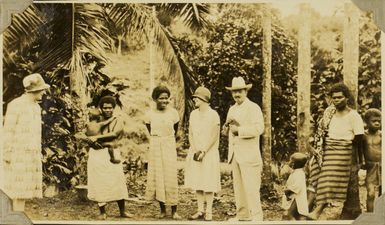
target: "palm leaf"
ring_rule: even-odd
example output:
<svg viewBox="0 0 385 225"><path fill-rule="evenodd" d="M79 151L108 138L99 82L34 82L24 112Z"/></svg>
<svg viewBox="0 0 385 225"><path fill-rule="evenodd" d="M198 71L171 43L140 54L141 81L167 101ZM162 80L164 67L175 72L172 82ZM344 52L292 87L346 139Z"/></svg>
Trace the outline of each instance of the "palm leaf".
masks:
<svg viewBox="0 0 385 225"><path fill-rule="evenodd" d="M120 26L126 27L128 35L141 38L145 38L150 41L154 41L156 50L162 54L164 61L162 64L165 68L168 75L168 81L176 86L176 105L181 115L187 115L193 106L191 99L192 93L196 88L197 80L193 73L179 55L177 45L173 42L171 33L165 28L162 25L152 11L152 4L114 4L111 9L110 15L114 22ZM201 29L209 24L205 18L209 13L208 5L204 4L157 4L158 9L163 8L162 10L169 10L169 15L187 16L185 20L187 25L192 28L197 29Z"/></svg>
<svg viewBox="0 0 385 225"><path fill-rule="evenodd" d="M69 63L72 56L72 31L73 9L71 4L53 4L53 5L42 7L50 15L47 22L46 27L46 33L52 33L52 35L49 39L48 43L42 46L41 47L41 59L37 62L35 70L38 72L49 71L53 69L58 66L69 69Z"/></svg>
<svg viewBox="0 0 385 225"><path fill-rule="evenodd" d="M209 17L211 13L211 8L209 4L205 3L164 3L160 5L159 9L172 16L176 17L180 17L186 26L195 31L198 31L209 27L211 24Z"/></svg>
<svg viewBox="0 0 385 225"><path fill-rule="evenodd" d="M184 85L184 94L183 92L185 108L184 115L184 121L188 121L188 117L193 109L194 109L194 103L192 99L192 96L199 84L198 76L187 64L184 60L179 53L179 50L176 42L173 36L169 33L167 33L168 38L173 49L176 53L179 64L183 75Z"/></svg>
<svg viewBox="0 0 385 225"><path fill-rule="evenodd" d="M119 31L120 29L120 34L134 36L138 38L148 38L148 27L149 23L152 19L151 13L151 9L147 5L141 4L114 4L111 9L109 13L110 18L116 26Z"/></svg>
<svg viewBox="0 0 385 225"><path fill-rule="evenodd" d="M36 35L30 35L36 33L37 29L43 24L43 17L37 6L33 4L24 11L20 13L14 14L13 13L11 25L5 30L3 35L4 39L5 48L10 49L18 47L23 48L31 44L31 43L36 37Z"/></svg>
<svg viewBox="0 0 385 225"><path fill-rule="evenodd" d="M112 38L108 35L108 31L106 27L103 22L104 20L104 11L101 5L97 4L74 4L75 16L74 41L73 45L76 50L78 48L82 51L91 53L95 57L105 63L108 61L105 54L106 50L111 48Z"/></svg>

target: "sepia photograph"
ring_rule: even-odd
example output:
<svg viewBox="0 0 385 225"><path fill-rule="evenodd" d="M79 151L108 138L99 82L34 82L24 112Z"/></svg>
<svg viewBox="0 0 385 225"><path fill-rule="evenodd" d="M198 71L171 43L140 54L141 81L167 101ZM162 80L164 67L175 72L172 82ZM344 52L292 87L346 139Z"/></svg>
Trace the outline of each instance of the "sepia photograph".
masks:
<svg viewBox="0 0 385 225"><path fill-rule="evenodd" d="M156 3L115 1L59 1L35 0L23 10L11 13L9 26L4 27L0 37L2 88L2 145L0 157L0 191L3 210L22 213L34 223L60 222L131 223L196 223L213 222L235 224L246 222L254 224L301 221L308 223L336 222L350 224L361 215L370 215L380 207L377 200L382 192L382 72L385 35L379 27L379 15L361 8L350 0L273 1L220 3L172 2ZM0 2L2 18L6 17L5 3Z"/></svg>

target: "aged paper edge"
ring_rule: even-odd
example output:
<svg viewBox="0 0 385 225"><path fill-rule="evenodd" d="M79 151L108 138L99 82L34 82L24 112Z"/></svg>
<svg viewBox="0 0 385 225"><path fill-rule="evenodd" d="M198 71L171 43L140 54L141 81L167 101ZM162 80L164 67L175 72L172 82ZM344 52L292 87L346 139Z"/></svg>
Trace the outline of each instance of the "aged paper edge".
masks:
<svg viewBox="0 0 385 225"><path fill-rule="evenodd" d="M197 222L179 221L167 221L163 222L159 221L126 221L122 222L116 221L106 221L102 222L96 221L32 221L22 212L12 212L10 202L7 196L0 189L0 224L197 224ZM266 221L258 223L260 224L359 224L385 224L385 198L383 194L381 197L376 200L375 213L363 213L354 221L302 221ZM352 0L362 11L373 11L375 22L382 31L381 42L385 44L385 3L380 0ZM9 25L11 14L23 11L26 7L32 3L32 0L0 0L0 17L2 21L0 24L0 31L2 31ZM35 0L34 3L85 3L108 2L119 2L124 3L128 2L141 3L149 3L147 2L159 3L158 1L122 0L111 0L107 1L99 0L90 1L78 0L69 0L53 1ZM206 0L203 2L212 3L260 3L275 2L283 4L285 0L243 0L227 2L228 1ZM381 60L382 82L385 77L385 60ZM382 84L382 107L385 102L384 84ZM2 56L3 45L2 40L2 36L0 33L0 55ZM291 2L309 2L312 0L291 0ZM385 47L381 46L381 56L385 55ZM182 2L177 0L165 0L164 2ZM2 84L3 71L1 68L0 73L1 74L0 83ZM212 222L216 224L231 224L227 222ZM382 166L382 174L385 175L385 168ZM382 119L382 127L385 127L385 121ZM382 164L385 164L385 157L382 157ZM352 2L348 0L339 0L337 1ZM2 60L0 60L0 69L2 66ZM193 0L183 2L195 2ZM383 106L382 113L385 113ZM2 87L0 92L2 97ZM244 224L253 224L251 223L241 223ZM3 115L1 113L1 122ZM384 144L382 148L384 153ZM383 184L385 183L385 179L383 179ZM0 108L2 111L2 103Z"/></svg>

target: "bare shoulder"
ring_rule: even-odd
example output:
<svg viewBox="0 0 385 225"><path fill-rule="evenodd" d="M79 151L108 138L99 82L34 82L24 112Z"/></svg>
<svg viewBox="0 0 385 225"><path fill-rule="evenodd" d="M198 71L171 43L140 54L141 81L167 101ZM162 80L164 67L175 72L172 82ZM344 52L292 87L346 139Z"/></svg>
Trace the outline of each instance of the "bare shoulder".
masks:
<svg viewBox="0 0 385 225"><path fill-rule="evenodd" d="M120 116L116 116L114 120L111 121L111 123L115 123L116 121L116 124L120 124L124 123L124 121L122 117Z"/></svg>

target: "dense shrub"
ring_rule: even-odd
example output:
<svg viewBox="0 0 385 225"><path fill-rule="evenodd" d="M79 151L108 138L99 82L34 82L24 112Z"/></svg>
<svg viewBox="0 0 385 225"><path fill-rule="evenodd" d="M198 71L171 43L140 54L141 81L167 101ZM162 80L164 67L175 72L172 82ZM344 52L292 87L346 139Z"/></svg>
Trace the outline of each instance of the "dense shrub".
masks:
<svg viewBox="0 0 385 225"><path fill-rule="evenodd" d="M234 103L230 92L224 88L231 85L232 77L241 76L249 83L254 84L247 96L262 107L262 83L263 79L262 44L263 33L260 23L260 18L251 16L241 23L229 15L230 11L223 14L223 18L218 20L210 31L206 33L207 39L193 38L188 35L179 37L177 42L185 58L192 68L199 76L199 82L210 89L212 93L211 105L219 113L222 124L225 120L229 107ZM272 62L272 107L273 147L272 151L274 159L280 160L296 149L296 128L295 124L296 116L296 45L293 39L289 38L276 20L274 20L272 32L272 43L273 47ZM226 138L221 137L220 152L222 162L227 158L227 147ZM246 10L241 8L238 10Z"/></svg>

